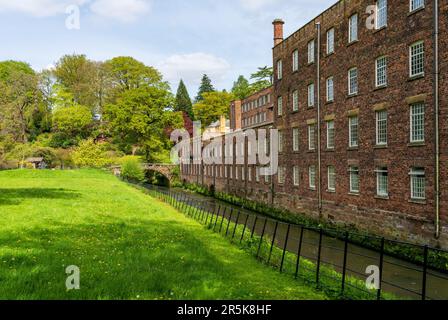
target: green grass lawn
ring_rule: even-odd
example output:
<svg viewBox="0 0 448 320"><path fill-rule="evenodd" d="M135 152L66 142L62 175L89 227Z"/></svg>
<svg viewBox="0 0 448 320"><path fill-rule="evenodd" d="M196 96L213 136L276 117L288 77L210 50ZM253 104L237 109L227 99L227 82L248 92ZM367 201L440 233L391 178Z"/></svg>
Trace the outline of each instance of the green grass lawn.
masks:
<svg viewBox="0 0 448 320"><path fill-rule="evenodd" d="M0 299L326 299L325 295L257 262L251 255L234 246L221 236L209 230L166 205L104 172L92 170L68 171L24 171L0 171ZM79 266L81 273L81 289L67 291L65 285L66 278L65 269L71 265Z"/></svg>

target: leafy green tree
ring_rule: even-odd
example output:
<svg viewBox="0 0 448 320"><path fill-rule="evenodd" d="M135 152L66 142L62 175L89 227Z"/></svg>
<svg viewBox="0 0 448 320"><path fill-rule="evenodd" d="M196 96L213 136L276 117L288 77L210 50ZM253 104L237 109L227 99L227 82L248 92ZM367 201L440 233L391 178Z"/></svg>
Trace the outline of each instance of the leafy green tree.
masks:
<svg viewBox="0 0 448 320"><path fill-rule="evenodd" d="M64 55L56 64L55 69L53 72L56 79L56 82L66 88L72 95L75 103L88 106L93 113L97 112L99 103L96 93L97 79L97 64L90 60L84 55L78 55L75 54L71 55Z"/></svg>
<svg viewBox="0 0 448 320"><path fill-rule="evenodd" d="M265 67L260 68L259 67L257 72L253 73L251 76L251 80L256 80L251 84L252 92L257 92L261 90L265 89L271 86L272 84L273 73L273 69L274 68L265 66Z"/></svg>
<svg viewBox="0 0 448 320"><path fill-rule="evenodd" d="M209 125L218 120L222 116L228 117L229 115L230 104L235 98L233 94L225 92L209 92L203 94L203 100L195 104L193 107L195 119L201 121L203 127L209 126Z"/></svg>
<svg viewBox="0 0 448 320"><path fill-rule="evenodd" d="M104 145L95 143L92 139L88 139L80 142L79 146L75 149L72 155L73 162L77 167L86 168L102 168L107 166L111 164L110 160L107 156L105 150Z"/></svg>
<svg viewBox="0 0 448 320"><path fill-rule="evenodd" d="M56 109L53 115L53 124L54 132L60 133L64 135L69 138L77 138L81 139L86 138L89 136L91 126L93 121L91 112L87 107L80 105L76 104L69 107L64 107Z"/></svg>
<svg viewBox="0 0 448 320"><path fill-rule="evenodd" d="M176 96L175 104L175 108L174 110L178 112L184 112L192 119L194 118L192 103L188 92L183 80L180 80Z"/></svg>
<svg viewBox="0 0 448 320"><path fill-rule="evenodd" d="M182 118L180 114L167 110L168 106L172 105L173 99L171 94L166 90L156 87L144 86L125 91L115 104L109 104L105 106L105 111L104 116L116 141L121 145L125 152L131 152L134 154L140 151L144 154L147 161L151 161L154 154L167 147L168 136L166 132L166 128L170 127L174 128L182 126Z"/></svg>
<svg viewBox="0 0 448 320"><path fill-rule="evenodd" d="M204 93L214 92L216 91L211 82L211 79L207 76L209 75L204 74L202 78L200 86L198 92L197 96L195 99L195 101L196 103L203 100L203 97Z"/></svg>
<svg viewBox="0 0 448 320"><path fill-rule="evenodd" d="M237 81L233 83L233 87L231 92L233 93L235 97L241 100L246 98L247 97L252 94L253 90L250 85L249 82L244 76L240 75Z"/></svg>
<svg viewBox="0 0 448 320"><path fill-rule="evenodd" d="M145 180L145 174L142 163L139 157L131 156L127 156L122 159L121 168L121 176L126 179L132 181L141 182Z"/></svg>

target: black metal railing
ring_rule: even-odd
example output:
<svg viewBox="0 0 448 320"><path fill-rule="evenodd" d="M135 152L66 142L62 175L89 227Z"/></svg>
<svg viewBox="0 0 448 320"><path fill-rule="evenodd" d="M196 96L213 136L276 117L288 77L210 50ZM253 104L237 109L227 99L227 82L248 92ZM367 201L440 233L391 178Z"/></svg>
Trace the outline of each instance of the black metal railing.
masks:
<svg viewBox="0 0 448 320"><path fill-rule="evenodd" d="M411 263L386 255L386 246L394 242L383 238L372 237L372 241L379 241L380 245L377 251L363 248L349 241L348 231L341 241L323 229L282 222L221 203L208 201L183 192L178 192L162 187L148 186L147 190L153 196L171 205L188 216L205 225L208 229L221 234L252 252L257 259L279 270L279 272L291 274L295 278L317 286L325 291L344 299L399 299L444 300L448 299L448 275L432 269L428 263L430 253L448 254L448 252L426 246L408 245L422 250L423 260L421 265ZM379 271L379 284L374 288L368 288L366 281L369 275L365 273L368 266L376 266Z"/></svg>

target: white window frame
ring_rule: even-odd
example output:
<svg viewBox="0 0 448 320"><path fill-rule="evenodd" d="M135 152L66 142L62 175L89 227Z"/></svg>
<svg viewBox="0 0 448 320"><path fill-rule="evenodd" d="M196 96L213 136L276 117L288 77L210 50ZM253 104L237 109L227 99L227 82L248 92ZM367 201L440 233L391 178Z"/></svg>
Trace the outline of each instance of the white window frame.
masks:
<svg viewBox="0 0 448 320"><path fill-rule="evenodd" d="M308 64L314 63L315 61L315 41L314 39L308 42Z"/></svg>
<svg viewBox="0 0 448 320"><path fill-rule="evenodd" d="M293 72L298 71L299 67L299 52L298 50L294 50L292 56L292 70Z"/></svg>
<svg viewBox="0 0 448 320"><path fill-rule="evenodd" d="M354 43L352 42L358 41L358 14L353 14L349 19L349 43Z"/></svg>
<svg viewBox="0 0 448 320"><path fill-rule="evenodd" d="M409 68L410 76L411 78L415 77L424 76L425 74L425 44L423 40L413 43L409 48ZM414 64L416 63L418 62L418 64L422 66L422 70L418 72L414 72ZM413 52L419 46L421 46L421 52L418 52L417 54ZM417 62L416 60L417 58L418 60ZM421 59L418 58L420 57Z"/></svg>
<svg viewBox="0 0 448 320"><path fill-rule="evenodd" d="M350 193L357 194L361 193L360 192L360 174L359 167L355 166L351 166L349 169L350 189ZM355 183L355 176L357 180L357 181L356 185Z"/></svg>
<svg viewBox="0 0 448 320"><path fill-rule="evenodd" d="M356 67L352 67L348 72L348 92L349 96L358 94L359 89L358 82L358 68Z"/></svg>
<svg viewBox="0 0 448 320"><path fill-rule="evenodd" d="M327 102L333 102L334 100L334 78L332 75L331 77L327 78L326 83L326 98Z"/></svg>
<svg viewBox="0 0 448 320"><path fill-rule="evenodd" d="M309 108L314 107L315 103L315 92L314 83L310 83L312 84L309 84L307 90L308 88L308 106Z"/></svg>
<svg viewBox="0 0 448 320"><path fill-rule="evenodd" d="M294 186L298 187L299 185L300 187L300 171L298 166L294 166L293 169L293 182Z"/></svg>
<svg viewBox="0 0 448 320"><path fill-rule="evenodd" d="M310 166L309 169L309 185L310 189L315 190L316 188L316 167L314 166Z"/></svg>
<svg viewBox="0 0 448 320"><path fill-rule="evenodd" d="M277 61L277 79L280 80L283 78L283 63L281 59Z"/></svg>
<svg viewBox="0 0 448 320"><path fill-rule="evenodd" d="M327 177L328 191L331 192L335 192L336 190L336 171L334 166L328 166L327 169Z"/></svg>
<svg viewBox="0 0 448 320"><path fill-rule="evenodd" d="M415 103L410 105L410 142L413 143L424 143L425 141L425 123L426 115L425 104L422 102L418 102L420 103ZM423 112L416 113L414 108L418 108L417 107L421 108ZM416 128L417 124L417 117L419 117L418 119L420 123L418 124L419 128ZM418 129L418 133L416 132Z"/></svg>
<svg viewBox="0 0 448 320"><path fill-rule="evenodd" d="M426 8L425 7L425 0L410 0L410 7L409 9L411 13L420 9ZM415 3L415 8L414 6ZM419 4L421 5L418 5Z"/></svg>
<svg viewBox="0 0 448 320"><path fill-rule="evenodd" d="M360 116L357 115L349 117L349 147L351 148L355 148L359 147L359 117ZM354 133L353 129L355 126L354 121L356 119L356 137L355 135L355 131Z"/></svg>
<svg viewBox="0 0 448 320"><path fill-rule="evenodd" d="M328 120L326 124L327 126L327 149L332 150L336 149L335 148L335 121L333 120L329 121Z"/></svg>
<svg viewBox="0 0 448 320"><path fill-rule="evenodd" d="M283 97L281 96L279 96L277 102L277 114L278 116L282 116L283 114Z"/></svg>
<svg viewBox="0 0 448 320"><path fill-rule="evenodd" d="M376 174L376 178L377 182L376 181L377 186L377 190L376 192L378 197L388 197L389 195L389 180L388 173L389 175L388 168L386 167L380 167L375 170Z"/></svg>
<svg viewBox="0 0 448 320"><path fill-rule="evenodd" d="M388 7L387 0L377 0L376 3L376 20L375 18L376 29L378 30L382 28L387 27L388 17ZM380 7L381 3L383 5Z"/></svg>
<svg viewBox="0 0 448 320"><path fill-rule="evenodd" d="M293 100L293 112L297 112L299 109L299 95L298 90L294 90L296 91L293 91L292 100Z"/></svg>
<svg viewBox="0 0 448 320"><path fill-rule="evenodd" d="M376 111L376 145L379 146L387 146L388 142L388 111L386 110L378 110L380 111Z"/></svg>
<svg viewBox="0 0 448 320"><path fill-rule="evenodd" d="M387 56L380 56L382 57L378 57L375 61L375 83L377 88L387 86L388 82L388 71L387 73L388 67L388 61Z"/></svg>
<svg viewBox="0 0 448 320"><path fill-rule="evenodd" d="M331 54L335 52L335 30L336 29L332 28L327 31L327 46L326 51L327 55Z"/></svg>
<svg viewBox="0 0 448 320"><path fill-rule="evenodd" d="M278 152L281 153L283 152L284 148L284 144L283 133L282 131L278 131Z"/></svg>
<svg viewBox="0 0 448 320"><path fill-rule="evenodd" d="M410 173L411 195L411 199L414 200L426 200L426 173L424 169L425 168L412 168ZM420 190L420 193L417 189L416 191L416 185L420 183L423 186L419 185L424 190Z"/></svg>
<svg viewBox="0 0 448 320"><path fill-rule="evenodd" d="M308 150L310 151L314 151L316 148L316 125L314 124L309 124L308 127Z"/></svg>
<svg viewBox="0 0 448 320"><path fill-rule="evenodd" d="M293 128L293 150L294 152L298 152L299 151L300 141L300 133L299 128L295 127L297 128Z"/></svg>
<svg viewBox="0 0 448 320"><path fill-rule="evenodd" d="M286 168L284 167L279 167L278 170L278 184L283 185L285 184L285 176Z"/></svg>

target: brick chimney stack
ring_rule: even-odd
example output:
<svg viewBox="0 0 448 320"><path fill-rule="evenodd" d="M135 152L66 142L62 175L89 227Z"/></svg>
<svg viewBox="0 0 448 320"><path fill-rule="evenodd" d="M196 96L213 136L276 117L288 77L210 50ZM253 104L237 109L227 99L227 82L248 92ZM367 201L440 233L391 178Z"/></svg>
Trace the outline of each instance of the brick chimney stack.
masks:
<svg viewBox="0 0 448 320"><path fill-rule="evenodd" d="M280 19L277 19L273 21L274 29L274 46L276 46L282 42L284 38L283 30L283 26L285 23L284 21Z"/></svg>

